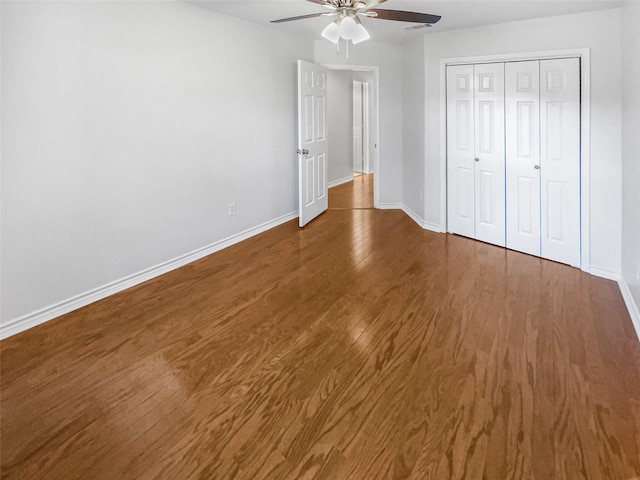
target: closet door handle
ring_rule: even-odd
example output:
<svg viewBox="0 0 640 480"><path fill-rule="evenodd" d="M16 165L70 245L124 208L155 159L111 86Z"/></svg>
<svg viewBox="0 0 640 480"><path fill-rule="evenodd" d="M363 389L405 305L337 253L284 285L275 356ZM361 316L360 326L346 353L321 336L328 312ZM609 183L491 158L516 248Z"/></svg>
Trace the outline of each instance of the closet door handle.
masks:
<svg viewBox="0 0 640 480"><path fill-rule="evenodd" d="M540 168L540 165L536 165L535 164L534 169L539 170L540 170L541 166Z"/></svg>
<svg viewBox="0 0 640 480"><path fill-rule="evenodd" d="M474 157L475 162L480 162L480 160L477 156L475 159Z"/></svg>

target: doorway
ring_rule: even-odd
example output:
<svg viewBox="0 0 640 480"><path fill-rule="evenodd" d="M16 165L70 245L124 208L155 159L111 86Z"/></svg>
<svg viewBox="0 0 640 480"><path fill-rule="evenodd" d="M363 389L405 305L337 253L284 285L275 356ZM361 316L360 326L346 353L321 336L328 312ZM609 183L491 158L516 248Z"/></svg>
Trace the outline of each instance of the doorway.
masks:
<svg viewBox="0 0 640 480"><path fill-rule="evenodd" d="M379 203L378 150L378 67L343 65L324 65L329 69L328 78L328 143L329 147L328 164L328 184L330 188L346 183L359 181L372 187L356 188L356 191L365 192L372 197L363 201L377 208Z"/></svg>

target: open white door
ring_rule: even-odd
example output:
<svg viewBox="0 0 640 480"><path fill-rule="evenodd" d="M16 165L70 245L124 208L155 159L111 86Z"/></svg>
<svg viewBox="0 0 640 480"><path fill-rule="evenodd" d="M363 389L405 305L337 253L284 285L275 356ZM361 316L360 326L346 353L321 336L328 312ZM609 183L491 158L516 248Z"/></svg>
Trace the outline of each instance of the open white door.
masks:
<svg viewBox="0 0 640 480"><path fill-rule="evenodd" d="M328 150L326 117L327 101L327 69L320 65L298 60L298 147L299 169L299 222L300 228L328 209L327 165L327 154Z"/></svg>

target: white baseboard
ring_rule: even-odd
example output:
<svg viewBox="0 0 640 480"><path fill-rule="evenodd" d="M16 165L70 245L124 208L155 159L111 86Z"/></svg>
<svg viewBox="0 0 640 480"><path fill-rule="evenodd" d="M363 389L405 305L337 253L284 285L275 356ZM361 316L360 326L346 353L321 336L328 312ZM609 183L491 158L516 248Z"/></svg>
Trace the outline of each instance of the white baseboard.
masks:
<svg viewBox="0 0 640 480"><path fill-rule="evenodd" d="M424 229L425 227L425 222L418 214L405 204L402 204L401 208L404 213L406 214L416 223L422 228Z"/></svg>
<svg viewBox="0 0 640 480"><path fill-rule="evenodd" d="M618 282L621 292L639 340L640 342L640 309L633 296L626 281L622 277Z"/></svg>
<svg viewBox="0 0 640 480"><path fill-rule="evenodd" d="M328 188L331 188L354 180L354 176L352 173L352 175L336 180L333 181L328 183Z"/></svg>
<svg viewBox="0 0 640 480"><path fill-rule="evenodd" d="M75 310L171 271L261 233L298 217L298 212L293 212L226 238L176 258L113 282L47 307L10 321L0 329L0 339L6 338Z"/></svg>
<svg viewBox="0 0 640 480"><path fill-rule="evenodd" d="M402 203L382 203L377 207L380 209L400 209L406 214L416 223L422 228L436 233L444 233L439 225L428 222L424 220L408 206Z"/></svg>
<svg viewBox="0 0 640 480"><path fill-rule="evenodd" d="M587 271L586 272L599 277L615 281L619 281L621 278L620 274L606 270L591 266L583 271Z"/></svg>
<svg viewBox="0 0 640 480"><path fill-rule="evenodd" d="M442 233L440 225L435 224L428 222L424 220L408 206L403 204L401 208L408 216L422 228L436 233Z"/></svg>
<svg viewBox="0 0 640 480"><path fill-rule="evenodd" d="M397 209L402 210L402 206L403 207L401 203L378 203L380 204L376 207L379 209L384 210L388 210Z"/></svg>
<svg viewBox="0 0 640 480"><path fill-rule="evenodd" d="M434 224L426 221L423 228L436 233L445 233L439 224Z"/></svg>

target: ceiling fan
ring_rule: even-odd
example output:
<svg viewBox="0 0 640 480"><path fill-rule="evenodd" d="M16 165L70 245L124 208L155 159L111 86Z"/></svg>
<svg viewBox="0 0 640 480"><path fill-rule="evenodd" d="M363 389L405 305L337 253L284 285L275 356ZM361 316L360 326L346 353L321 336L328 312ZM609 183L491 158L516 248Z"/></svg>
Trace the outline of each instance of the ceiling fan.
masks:
<svg viewBox="0 0 640 480"><path fill-rule="evenodd" d="M422 13L372 8L388 0L306 0L322 6L331 11L274 20L270 23L279 23L323 16L335 18L323 31L322 36L337 45L340 39L351 40L354 45L370 38L369 34L360 21L360 16L389 20L418 23L432 25L440 20L442 16Z"/></svg>

